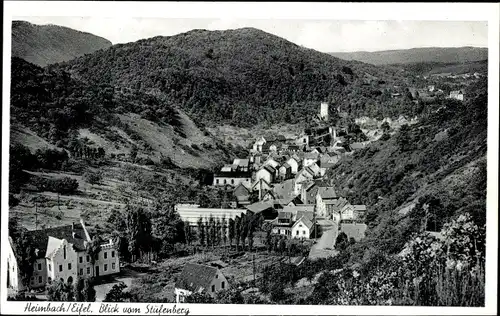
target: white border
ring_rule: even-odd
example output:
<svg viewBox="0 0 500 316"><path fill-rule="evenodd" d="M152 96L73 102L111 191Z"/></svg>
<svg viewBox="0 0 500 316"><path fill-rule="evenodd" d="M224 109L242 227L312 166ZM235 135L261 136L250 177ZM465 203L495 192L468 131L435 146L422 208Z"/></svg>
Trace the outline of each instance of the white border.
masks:
<svg viewBox="0 0 500 316"><path fill-rule="evenodd" d="M190 314L213 315L279 314L283 315L302 314L334 314L357 315L382 314L389 315L415 314L422 315L436 314L445 315L479 315L496 314L497 297L498 201L497 191L498 179L498 127L499 39L499 5L492 3L367 3L198 3L185 3L165 2L159 3L107 2L7 1L4 6L3 90L2 139L2 208L1 235L2 245L7 244L8 211L8 171L10 76L10 42L12 16L58 16L137 17L180 18L308 19L349 20L395 20L488 21L489 72L488 143L487 233L486 294L486 306L482 308L354 306L245 305L182 305L190 308ZM4 269L6 265L6 247L1 247L0 313L27 314L24 310L25 303L7 302L6 283ZM147 303L122 305L139 306L145 311ZM96 314L98 310L99 303L95 303L91 306ZM170 307L174 304L163 304Z"/></svg>

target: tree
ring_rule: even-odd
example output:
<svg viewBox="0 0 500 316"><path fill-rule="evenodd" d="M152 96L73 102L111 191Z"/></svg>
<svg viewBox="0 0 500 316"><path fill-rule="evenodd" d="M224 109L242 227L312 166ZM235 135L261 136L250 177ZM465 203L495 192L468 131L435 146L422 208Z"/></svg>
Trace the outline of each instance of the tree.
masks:
<svg viewBox="0 0 500 316"><path fill-rule="evenodd" d="M211 213L209 216L208 224L209 230L210 242L213 249L217 241L216 240L216 230L214 217Z"/></svg>
<svg viewBox="0 0 500 316"><path fill-rule="evenodd" d="M202 303L206 304L215 303L214 299L208 293L204 292L197 292L190 295L185 298L185 303Z"/></svg>
<svg viewBox="0 0 500 316"><path fill-rule="evenodd" d="M246 238L248 235L248 219L246 215L242 213L241 217L241 221L240 225L241 225L240 234L241 244L244 251L245 249L245 242Z"/></svg>
<svg viewBox="0 0 500 316"><path fill-rule="evenodd" d="M228 223L228 237L230 245L231 247L232 245L232 243L235 237L235 220L234 220L231 218L229 218Z"/></svg>
<svg viewBox="0 0 500 316"><path fill-rule="evenodd" d="M106 295L104 301L105 302L130 302L131 300L132 295L128 292L123 291L128 287L122 282L118 283L120 284L115 284L111 289Z"/></svg>
<svg viewBox="0 0 500 316"><path fill-rule="evenodd" d="M90 171L85 172L83 176L85 181L89 182L92 186L101 182L103 177L101 172L95 172L88 170Z"/></svg>
<svg viewBox="0 0 500 316"><path fill-rule="evenodd" d="M133 206L127 205L125 209L126 213L126 234L128 241L129 250L132 257L132 261L134 261L138 258L142 257L142 253L150 251L150 249L152 238L152 226L150 216L142 207Z"/></svg>
<svg viewBox="0 0 500 316"><path fill-rule="evenodd" d="M348 237L344 232L340 232L337 237L336 239L335 246L336 249L342 250L346 248L349 242Z"/></svg>
<svg viewBox="0 0 500 316"><path fill-rule="evenodd" d="M220 218L217 218L216 222L215 223L215 228L216 244L219 245L221 244L222 238L222 224Z"/></svg>
<svg viewBox="0 0 500 316"><path fill-rule="evenodd" d="M98 259L98 256L102 249L101 246L101 241L99 237L95 236L87 243L86 250L87 255L89 255L92 266L93 276L95 276L95 264Z"/></svg>
<svg viewBox="0 0 500 316"><path fill-rule="evenodd" d="M385 133L389 132L391 127L390 126L388 122L386 120L385 122L381 124L381 128L384 133Z"/></svg>
<svg viewBox="0 0 500 316"><path fill-rule="evenodd" d="M96 299L96 292L94 288L94 279L92 278L86 278L84 279L83 292L83 297L85 302L94 302Z"/></svg>
<svg viewBox="0 0 500 316"><path fill-rule="evenodd" d="M78 275L73 285L74 300L77 302L83 302L85 301L84 292L84 279L83 279L80 277Z"/></svg>
<svg viewBox="0 0 500 316"><path fill-rule="evenodd" d="M235 219L235 226L234 224L235 230L234 228L235 236L234 234L236 246L236 250L239 251L239 246L241 234L242 225L241 224L241 217L239 216L238 215Z"/></svg>
<svg viewBox="0 0 500 316"><path fill-rule="evenodd" d="M244 299L242 295L240 290L231 288L233 289L224 290L217 293L216 299L216 303L219 304L244 304Z"/></svg>
<svg viewBox="0 0 500 316"><path fill-rule="evenodd" d="M397 136L396 140L399 147L401 151L405 152L410 150L412 146L411 141L412 143L411 136L411 132L410 128L407 124L403 124L405 125L402 125Z"/></svg>
<svg viewBox="0 0 500 316"><path fill-rule="evenodd" d="M22 284L28 288L30 288L30 281L32 274L33 276L34 265L37 256L36 251L34 246L34 242L31 235L25 231L21 231L18 239L13 239L15 256L18 264L18 268L20 273L21 279Z"/></svg>
<svg viewBox="0 0 500 316"><path fill-rule="evenodd" d="M197 225L199 240L200 243L203 247L205 244L205 231L203 222L203 218L200 216L197 221Z"/></svg>
<svg viewBox="0 0 500 316"><path fill-rule="evenodd" d="M222 239L225 246L227 243L227 230L228 232L227 222L225 216L226 215L224 215L221 222L221 231Z"/></svg>
<svg viewBox="0 0 500 316"><path fill-rule="evenodd" d="M58 280L56 281L55 281L48 287L47 292L47 296L49 301L60 301L65 302L74 301L73 289L71 285L67 283L62 280Z"/></svg>
<svg viewBox="0 0 500 316"><path fill-rule="evenodd" d="M152 221L148 221L152 224L152 234L161 241L161 251L163 255L168 254L173 251L175 243L185 243L186 239L184 223L180 217L179 213L174 208L174 206L163 201L158 201L155 207L155 210L152 214ZM144 252L149 250L143 246ZM146 236L146 239L151 238Z"/></svg>

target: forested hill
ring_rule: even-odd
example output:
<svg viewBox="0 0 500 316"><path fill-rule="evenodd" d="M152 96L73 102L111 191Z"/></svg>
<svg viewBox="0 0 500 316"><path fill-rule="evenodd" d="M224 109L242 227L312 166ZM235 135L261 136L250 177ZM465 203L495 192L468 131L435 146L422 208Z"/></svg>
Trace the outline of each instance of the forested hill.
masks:
<svg viewBox="0 0 500 316"><path fill-rule="evenodd" d="M29 147L33 151L43 142L72 151L76 144L92 142L95 148L100 147L105 148L107 156L134 155L133 161L140 161L144 164L155 162L167 161L181 167L208 168L230 158L231 151L204 131L199 129L185 114L160 96L156 96L132 89L116 89L108 85L97 85L82 82L71 77L68 73L58 70L48 70L29 63L22 59L14 57L12 61L11 94L11 143L19 143Z"/></svg>
<svg viewBox="0 0 500 316"><path fill-rule="evenodd" d="M415 48L403 50L393 50L370 52L345 52L331 53L331 55L347 60L355 60L376 65L402 64L435 62L440 63L467 63L486 60L488 59L488 49L476 47L431 47L425 48Z"/></svg>
<svg viewBox="0 0 500 316"><path fill-rule="evenodd" d="M339 106L355 115L394 114L394 103L378 101L385 87L397 81L401 84L402 79L394 69L387 69L357 62L344 61L326 54L301 47L277 36L252 28L218 31L195 30L169 37L156 37L126 44L122 44L54 66L67 70L76 78L89 82L111 85L115 87L128 87L161 95L187 112L196 122L213 123L228 123L241 126L248 126L263 122L270 123L305 121L317 113L320 101L326 101Z"/></svg>
<svg viewBox="0 0 500 316"><path fill-rule="evenodd" d="M45 66L49 64L70 60L76 57L110 47L113 44L108 40L98 36L88 33L77 31L70 28L54 25L37 25L22 21L12 21L12 56L22 58L30 62L40 66Z"/></svg>
<svg viewBox="0 0 500 316"><path fill-rule="evenodd" d="M486 195L487 109L487 79L484 78L466 88L468 99L464 102L445 99L427 108L421 116L418 124L409 126L405 125L391 136L387 136L356 153L350 158L344 160L330 171L328 176L338 192L354 203L366 204L369 210L366 221L370 228L365 239L351 248L351 261L374 266L374 258L399 253L412 234L424 231L440 231L444 224L456 215L469 213L477 225L481 227L486 224Z"/></svg>

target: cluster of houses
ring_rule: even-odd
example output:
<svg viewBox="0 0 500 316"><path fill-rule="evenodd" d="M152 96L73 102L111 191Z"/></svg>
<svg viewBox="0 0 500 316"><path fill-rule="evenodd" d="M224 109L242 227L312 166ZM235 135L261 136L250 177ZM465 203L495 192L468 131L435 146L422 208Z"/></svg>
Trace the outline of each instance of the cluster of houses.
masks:
<svg viewBox="0 0 500 316"><path fill-rule="evenodd" d="M69 284L73 283L77 278L96 277L120 273L120 264L117 246L111 239L101 245L101 250L94 264L86 250L88 244L92 240L86 228L84 221L80 219L80 223L31 231L26 232L34 242L36 260L33 265L33 273L28 283L30 289L44 288L56 280ZM28 286L22 282L17 253L21 249L17 249L11 237L9 239L7 257L7 287L15 291L25 291Z"/></svg>

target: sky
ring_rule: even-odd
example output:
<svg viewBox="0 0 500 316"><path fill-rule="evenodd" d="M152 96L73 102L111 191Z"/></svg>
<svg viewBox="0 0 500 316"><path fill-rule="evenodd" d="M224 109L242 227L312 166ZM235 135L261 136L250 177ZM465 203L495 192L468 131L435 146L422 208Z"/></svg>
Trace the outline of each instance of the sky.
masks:
<svg viewBox="0 0 500 316"><path fill-rule="evenodd" d="M90 33L106 38L114 44L131 42L160 35L169 36L195 29L217 30L234 29L244 27L254 27L279 36L297 44L323 52L375 51L397 49L406 49L420 47L459 47L464 46L487 47L488 43L487 33L488 29L487 22L463 21L391 21L317 20L249 19L202 19L198 18L186 19L164 18L96 17L32 17L17 17L13 19L26 21L36 24L55 24Z"/></svg>

